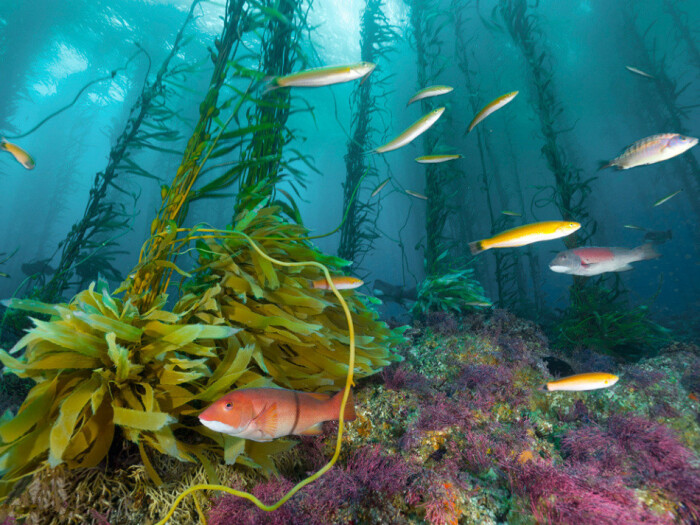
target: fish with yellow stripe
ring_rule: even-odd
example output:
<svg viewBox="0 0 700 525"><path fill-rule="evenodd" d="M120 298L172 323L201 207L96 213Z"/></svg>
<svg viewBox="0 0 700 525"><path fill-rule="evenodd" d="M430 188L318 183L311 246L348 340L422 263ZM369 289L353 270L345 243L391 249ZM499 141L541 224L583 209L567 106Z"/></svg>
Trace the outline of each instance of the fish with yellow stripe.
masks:
<svg viewBox="0 0 700 525"><path fill-rule="evenodd" d="M344 290L357 288L363 285L364 281L355 277L349 276L337 276L331 278L334 286L339 290ZM312 288L316 289L331 290L330 286L326 278L322 278L314 281L311 284Z"/></svg>
<svg viewBox="0 0 700 525"><path fill-rule="evenodd" d="M520 226L502 232L490 238L469 243L470 252L474 255L486 250L494 248L506 248L523 246L533 243L555 239L567 236L575 232L581 227L580 223L569 221L544 221Z"/></svg>
<svg viewBox="0 0 700 525"><path fill-rule="evenodd" d="M620 170L661 162L682 154L694 146L698 143L698 138L689 137L676 133L666 133L650 136L635 142L626 148L621 155L609 161L601 161L599 171L611 167L615 167Z"/></svg>
<svg viewBox="0 0 700 525"><path fill-rule="evenodd" d="M471 132L474 127L480 122L496 111L503 107L513 100L518 95L519 91L515 91L513 92L507 93L493 100L479 111L475 116L469 125L466 133Z"/></svg>
<svg viewBox="0 0 700 525"><path fill-rule="evenodd" d="M606 388L613 386L619 380L618 376L609 373L599 372L589 372L566 377L549 382L541 386L538 390L547 391L585 391Z"/></svg>
<svg viewBox="0 0 700 525"><path fill-rule="evenodd" d="M0 151L6 151L10 153L25 169L30 170L34 169L35 165L35 161L25 150L18 146L12 143L8 142L5 138L0 138Z"/></svg>
<svg viewBox="0 0 700 525"><path fill-rule="evenodd" d="M279 76L270 78L266 91L270 91L276 89L284 87L319 87L352 81L361 78L365 78L373 71L376 65L367 61L354 64L313 68L283 76Z"/></svg>

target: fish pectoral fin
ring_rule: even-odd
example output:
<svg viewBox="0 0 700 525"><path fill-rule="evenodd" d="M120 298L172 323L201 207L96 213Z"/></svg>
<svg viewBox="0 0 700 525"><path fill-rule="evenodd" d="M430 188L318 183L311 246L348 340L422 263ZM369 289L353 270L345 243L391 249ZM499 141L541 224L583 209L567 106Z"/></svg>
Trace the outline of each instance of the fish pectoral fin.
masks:
<svg viewBox="0 0 700 525"><path fill-rule="evenodd" d="M631 264L627 264L623 266L614 271L618 272L622 272L626 271L633 270L633 266L629 265Z"/></svg>
<svg viewBox="0 0 700 525"><path fill-rule="evenodd" d="M269 405L258 414L253 420L260 431L270 436L275 436L278 426L278 417L277 404L274 403Z"/></svg>
<svg viewBox="0 0 700 525"><path fill-rule="evenodd" d="M320 423L315 424L310 427L299 433L301 435L320 435L322 432L322 422L318 422Z"/></svg>

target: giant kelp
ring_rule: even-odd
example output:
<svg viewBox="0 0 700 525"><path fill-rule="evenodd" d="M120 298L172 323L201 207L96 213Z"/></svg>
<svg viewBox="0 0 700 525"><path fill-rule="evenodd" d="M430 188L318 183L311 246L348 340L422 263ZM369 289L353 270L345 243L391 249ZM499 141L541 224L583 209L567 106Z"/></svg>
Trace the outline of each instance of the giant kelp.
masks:
<svg viewBox="0 0 700 525"><path fill-rule="evenodd" d="M130 174L157 180L156 176L146 171L131 158L137 150L150 149L171 154L161 143L172 142L178 138L178 133L168 125L176 113L168 106L167 99L169 94L168 81L175 82L182 79L187 69L180 64L178 68L171 66L172 59L179 53L184 41L184 33L193 16L195 7L200 3L196 0L192 4L187 17L176 36L169 53L160 66L154 79L145 81L137 101L132 108L124 128L110 152L107 167L95 175L83 216L72 228L58 246L61 251L60 259L53 277L43 286L32 293L33 297L49 302L58 300L69 287L74 274L87 267L99 268L102 273L110 272L113 278L118 278L119 272L110 264L116 254L115 249L118 245L116 238L124 234L130 223L130 215L126 205L108 197L108 191L118 191L135 200L137 196L127 192L117 184L118 177Z"/></svg>
<svg viewBox="0 0 700 525"><path fill-rule="evenodd" d="M373 163L370 163L364 153L370 149L371 135L376 129L372 122L380 111L379 97L384 97L386 93L381 93L386 77L377 79L377 72L368 77L354 89L351 101L352 111L351 137L348 143L348 150L345 156L346 176L343 186L343 208L348 215L341 228L338 255L359 265L363 257L371 248L373 242L378 236L373 227L373 219L376 215L376 209L370 201L354 198L364 178L378 182L378 171ZM384 0L367 0L362 16L360 36L361 61L374 63L386 58L398 34L391 26L383 10Z"/></svg>
<svg viewBox="0 0 700 525"><path fill-rule="evenodd" d="M536 16L525 0L500 0L498 8L513 41L523 54L530 78L531 97L545 143L542 148L542 153L554 178L554 184L543 189L550 194L545 198L536 200L534 204L539 207L554 203L564 220L574 220L582 224L582 228L577 235L568 236L565 240L567 247L574 247L586 241L595 231L595 222L590 219L586 206L586 199L591 191L590 183L593 179L581 179L582 170L573 165L561 143L562 130L556 128L564 109L554 90L552 81L554 76L551 55L541 40L543 35Z"/></svg>
<svg viewBox="0 0 700 525"><path fill-rule="evenodd" d="M442 51L444 44L441 33L443 29L450 21L449 13L440 9L440 3L433 0L419 0L411 3L410 23L411 27L411 44L415 47L417 66L417 89L422 89L438 81L440 75L446 68L448 60ZM425 256L425 271L427 275L434 275L444 271L444 254L451 245L445 235L445 226L448 218L453 209L449 201L449 186L455 175L446 164L425 164L426 227ZM422 137L424 154L431 154L437 152L441 136L445 136L444 123L439 123L424 133ZM430 98L425 98L420 101L422 115L432 110Z"/></svg>
<svg viewBox="0 0 700 525"><path fill-rule="evenodd" d="M193 190L207 160L229 140L250 135L251 128L228 129L245 104L259 101L238 90L220 97L223 86L241 71L230 58L241 36L244 8L254 9L241 1L226 4L223 33L215 42L214 71L195 126L172 183L161 191L163 202L133 271L115 294L102 285L80 292L70 303L54 305L33 301L14 301L11 306L51 316L48 321L35 320L36 327L14 348L14 353L26 348L20 359L3 352L0 356L6 367L37 382L15 417L0 426L0 449L4 498L17 480L41 468L64 463L71 467L94 466L106 457L115 427L121 428L125 438L138 444L144 464L149 467L148 448L187 461L199 460L207 467L207 452L216 453L230 463L237 462L268 471L275 469L269 455L289 447L290 442L251 443L210 432L188 416L196 415L203 405L232 388L273 384L311 390L335 389L342 384L346 403L354 374L368 375L397 359L388 347L402 339L398 332L391 332L353 291L344 298L333 288L334 299L310 287L309 281L322 275L329 280L328 265L336 273L345 261L320 254L305 238L306 230L283 219L280 206L262 207L268 198L251 209L242 209L230 229L217 229L202 225L190 229L184 226L191 199L209 196ZM185 277L181 285L185 293L168 310L166 294L176 273ZM196 241L196 269L188 273L175 264ZM329 470L340 453L342 427L334 457L326 466L294 490ZM149 466L151 477L157 481L159 475ZM225 122L217 116L229 112Z"/></svg>
<svg viewBox="0 0 700 525"><path fill-rule="evenodd" d="M660 129L672 130L673 132L686 134L690 131L687 125L691 117L691 110L697 106L681 104L681 96L693 84L689 81L683 85L669 73L668 55L662 53L657 43L657 38L650 35L653 24L647 27L643 33L639 33L637 16L633 6L629 5L627 9L622 10L623 25L627 40L634 50L636 63L654 77L650 80L654 87L651 91L651 95L657 104L644 104L644 111L648 114L654 125ZM684 193L696 214L700 217L700 165L693 154L682 155L679 161L683 169L674 170L674 175L679 176L686 191Z"/></svg>

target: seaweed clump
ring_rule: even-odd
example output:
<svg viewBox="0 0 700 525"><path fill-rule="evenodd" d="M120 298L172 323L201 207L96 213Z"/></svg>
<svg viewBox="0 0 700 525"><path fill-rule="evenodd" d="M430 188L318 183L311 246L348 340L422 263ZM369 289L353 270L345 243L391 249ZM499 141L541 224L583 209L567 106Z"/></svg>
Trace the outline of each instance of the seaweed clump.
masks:
<svg viewBox="0 0 700 525"><path fill-rule="evenodd" d="M418 287L417 299L411 310L413 316L419 319L425 319L430 313L443 312L454 314L460 314L473 309L490 306L490 302L485 296L485 291L476 278L473 268L467 268L459 271L427 277Z"/></svg>
<svg viewBox="0 0 700 525"><path fill-rule="evenodd" d="M619 292L603 287L600 283L583 287L578 290L572 287L572 304L565 313L562 320L556 325L556 340L559 345L566 346L571 345L589 347L596 351L631 360L638 359L656 350L670 341L670 331L651 320L648 307L644 305L630 306L620 299Z"/></svg>

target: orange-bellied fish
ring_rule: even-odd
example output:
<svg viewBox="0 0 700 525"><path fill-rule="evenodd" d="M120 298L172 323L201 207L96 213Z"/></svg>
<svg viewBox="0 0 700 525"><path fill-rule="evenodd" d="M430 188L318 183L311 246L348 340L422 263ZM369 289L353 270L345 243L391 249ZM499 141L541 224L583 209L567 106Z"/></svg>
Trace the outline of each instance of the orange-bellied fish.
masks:
<svg viewBox="0 0 700 525"><path fill-rule="evenodd" d="M369 62L360 62L355 64L323 67L309 69L283 76L274 77L270 80L268 91L274 89L285 87L318 87L347 82L368 76L374 69L376 65Z"/></svg>
<svg viewBox="0 0 700 525"><path fill-rule="evenodd" d="M638 75L648 78L653 79L655 77L641 70L631 66L625 66L627 70Z"/></svg>
<svg viewBox="0 0 700 525"><path fill-rule="evenodd" d="M480 122L490 115L510 102L518 95L519 91L514 91L501 96L492 101L477 113L469 125L467 132L468 133Z"/></svg>
<svg viewBox="0 0 700 525"><path fill-rule="evenodd" d="M438 96L451 92L454 88L444 85L436 85L427 87L419 91L407 102L407 106L419 100L431 97Z"/></svg>
<svg viewBox="0 0 700 525"><path fill-rule="evenodd" d="M209 429L233 436L260 442L265 442L289 435L316 435L321 433L323 422L339 419L343 390L332 396L327 394L311 393L275 388L247 388L233 391L216 401L199 415L200 422ZM354 404L351 391L344 410L344 421L351 421L355 419Z"/></svg>
<svg viewBox="0 0 700 525"><path fill-rule="evenodd" d="M415 158L415 161L421 163L440 163L458 159L462 158L461 154L441 154L436 155L428 155L422 156Z"/></svg>
<svg viewBox="0 0 700 525"><path fill-rule="evenodd" d="M651 136L637 141L626 148L621 155L608 162L602 161L599 170L614 166L618 169L627 169L638 166L651 164L667 160L683 153L693 147L698 143L698 139L681 135L676 133L666 133Z"/></svg>
<svg viewBox="0 0 700 525"><path fill-rule="evenodd" d="M553 272L583 276L591 276L609 272L621 272L633 269L631 263L660 257L659 253L654 250L652 243L647 243L634 249L611 247L583 247L561 252L549 263L549 267Z"/></svg>
<svg viewBox="0 0 700 525"><path fill-rule="evenodd" d="M547 383L539 388L539 390L552 391L583 391L607 388L612 386L619 380L618 376L612 374L600 372L589 372L566 377L553 381Z"/></svg>
<svg viewBox="0 0 700 525"><path fill-rule="evenodd" d="M410 126L398 136L382 146L375 148L374 152L382 153L394 150L404 146L412 141L432 126L441 116L446 107L440 107L430 112L422 117Z"/></svg>
<svg viewBox="0 0 700 525"><path fill-rule="evenodd" d="M579 223L570 221L544 221L516 227L500 233L491 238L481 240L469 243L469 247L472 254L476 254L492 248L506 248L523 246L531 243L555 239L569 235L578 230L581 226Z"/></svg>
<svg viewBox="0 0 700 525"><path fill-rule="evenodd" d="M20 147L12 143L8 142L5 138L0 138L0 151L6 151L13 155L16 160L21 164L28 170L32 170L35 166L35 162L33 158L26 151Z"/></svg>
<svg viewBox="0 0 700 525"><path fill-rule="evenodd" d="M363 280L350 276L340 276L336 277L332 277L333 285L339 290L358 288L364 284ZM312 281L312 287L316 289L331 290L330 286L325 278Z"/></svg>

